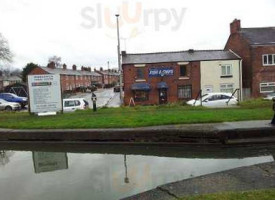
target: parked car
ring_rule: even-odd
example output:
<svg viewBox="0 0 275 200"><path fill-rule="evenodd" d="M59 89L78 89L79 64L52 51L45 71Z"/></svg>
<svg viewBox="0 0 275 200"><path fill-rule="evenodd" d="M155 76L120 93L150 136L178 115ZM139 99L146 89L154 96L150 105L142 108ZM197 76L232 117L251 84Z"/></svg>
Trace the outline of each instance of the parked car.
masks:
<svg viewBox="0 0 275 200"><path fill-rule="evenodd" d="M118 85L116 85L113 90L115 91L113 92L120 92L120 86Z"/></svg>
<svg viewBox="0 0 275 200"><path fill-rule="evenodd" d="M79 109L79 110L83 110L88 108L89 106L89 104L85 99L81 98L75 98L73 99L63 99L63 111L66 112L72 112Z"/></svg>
<svg viewBox="0 0 275 200"><path fill-rule="evenodd" d="M19 103L21 106L21 108L24 108L28 103L28 98L24 97L20 97L12 93L0 93L0 99L3 99L9 102Z"/></svg>
<svg viewBox="0 0 275 200"><path fill-rule="evenodd" d="M266 100L272 100L275 96L275 92L271 93L270 93L266 95L267 96L263 98Z"/></svg>
<svg viewBox="0 0 275 200"><path fill-rule="evenodd" d="M96 85L90 85L92 86L88 86L87 89L88 89L92 92L96 91L97 89Z"/></svg>
<svg viewBox="0 0 275 200"><path fill-rule="evenodd" d="M0 99L0 110L10 111L15 110L19 110L21 109L21 105L18 103L9 102L4 100L5 99Z"/></svg>
<svg viewBox="0 0 275 200"><path fill-rule="evenodd" d="M202 106L209 107L225 107L229 105L229 106L236 105L238 102L237 98L231 95L233 94L230 93L209 93L202 96ZM193 99L189 101L188 100L187 104L193 106L200 106L201 104L201 102L199 98L196 102L195 99ZM230 98L230 102L229 100ZM227 103L228 101L228 105Z"/></svg>

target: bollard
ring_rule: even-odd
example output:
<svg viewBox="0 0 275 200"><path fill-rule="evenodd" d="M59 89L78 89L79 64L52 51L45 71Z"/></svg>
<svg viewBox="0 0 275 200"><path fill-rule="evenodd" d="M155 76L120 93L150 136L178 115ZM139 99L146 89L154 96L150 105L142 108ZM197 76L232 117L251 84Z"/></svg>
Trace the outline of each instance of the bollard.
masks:
<svg viewBox="0 0 275 200"><path fill-rule="evenodd" d="M97 109L96 106L96 102L97 98L95 94L92 92L92 96L91 99L93 103L93 110L95 113Z"/></svg>
<svg viewBox="0 0 275 200"><path fill-rule="evenodd" d="M274 112L273 118L271 122L271 125L275 125L275 97L272 98L273 103L273 107L272 108Z"/></svg>

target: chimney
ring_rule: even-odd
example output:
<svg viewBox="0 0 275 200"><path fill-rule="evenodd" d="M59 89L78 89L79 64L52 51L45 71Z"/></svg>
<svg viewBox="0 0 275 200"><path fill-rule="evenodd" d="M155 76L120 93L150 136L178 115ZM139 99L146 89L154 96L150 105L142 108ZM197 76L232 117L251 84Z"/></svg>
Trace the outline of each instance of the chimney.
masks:
<svg viewBox="0 0 275 200"><path fill-rule="evenodd" d="M103 69L104 68L100 67L100 71L103 71Z"/></svg>
<svg viewBox="0 0 275 200"><path fill-rule="evenodd" d="M194 53L194 49L190 49L189 48L188 53L192 54L190 53Z"/></svg>
<svg viewBox="0 0 275 200"><path fill-rule="evenodd" d="M63 64L63 70L66 70L67 68L66 64Z"/></svg>
<svg viewBox="0 0 275 200"><path fill-rule="evenodd" d="M94 71L96 72L97 71L95 66Z"/></svg>
<svg viewBox="0 0 275 200"><path fill-rule="evenodd" d="M47 66L48 68L55 69L55 63L54 62L50 62Z"/></svg>
<svg viewBox="0 0 275 200"><path fill-rule="evenodd" d="M73 70L76 70L77 68L76 64L75 66L74 64L72 67Z"/></svg>
<svg viewBox="0 0 275 200"><path fill-rule="evenodd" d="M241 27L241 21L236 19L230 24L230 33L233 34L238 33L236 32L240 31Z"/></svg>
<svg viewBox="0 0 275 200"><path fill-rule="evenodd" d="M127 54L126 51L121 51L121 55L124 56L128 55Z"/></svg>
<svg viewBox="0 0 275 200"><path fill-rule="evenodd" d="M84 67L82 65L81 70L81 71L85 71Z"/></svg>
<svg viewBox="0 0 275 200"><path fill-rule="evenodd" d="M91 72L91 67L88 67L88 71Z"/></svg>

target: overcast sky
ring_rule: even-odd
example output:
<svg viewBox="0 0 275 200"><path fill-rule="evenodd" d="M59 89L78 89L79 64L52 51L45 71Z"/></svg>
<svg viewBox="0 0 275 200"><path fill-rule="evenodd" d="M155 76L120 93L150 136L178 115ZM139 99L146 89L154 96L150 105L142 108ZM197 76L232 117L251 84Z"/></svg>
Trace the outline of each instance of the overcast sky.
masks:
<svg viewBox="0 0 275 200"><path fill-rule="evenodd" d="M223 49L229 35L229 24L236 18L241 19L241 27L252 27L275 26L275 0L173 0L165 1L141 0L137 1L133 0L126 1L114 0L78 0L73 1L63 0L0 0L0 32L9 42L10 48L15 55L12 67L23 68L28 62L33 62L43 66L47 64L48 58L54 55L61 56L62 62L71 67L74 63L78 66L107 67L107 60L112 68L117 66L117 46L115 13L120 13L121 50L126 50L131 53L187 50L191 48L196 49Z"/></svg>

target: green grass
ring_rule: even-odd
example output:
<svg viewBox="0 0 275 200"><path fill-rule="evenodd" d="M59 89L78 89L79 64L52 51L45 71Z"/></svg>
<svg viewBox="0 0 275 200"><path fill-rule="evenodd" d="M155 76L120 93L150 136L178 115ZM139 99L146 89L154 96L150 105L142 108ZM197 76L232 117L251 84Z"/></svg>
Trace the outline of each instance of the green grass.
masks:
<svg viewBox="0 0 275 200"><path fill-rule="evenodd" d="M189 197L181 198L181 200L274 200L275 198L275 189L269 189L267 190L260 190L241 192L231 192L214 194L204 195L191 196Z"/></svg>
<svg viewBox="0 0 275 200"><path fill-rule="evenodd" d="M211 109L199 107L181 106L177 104L172 104L164 106L140 106L132 107L110 108L103 108L94 113L92 110L79 111L72 113L67 113L54 116L50 116L40 117L21 112L10 113L2 112L0 114L0 128L36 129L44 129L51 128L55 129L62 128L68 129L85 128L116 128L135 127L154 126L158 125L179 124L202 123L212 123L230 121L257 120L262 120L271 119L273 112L270 105L260 101L256 103L245 103L238 108L215 109Z"/></svg>

